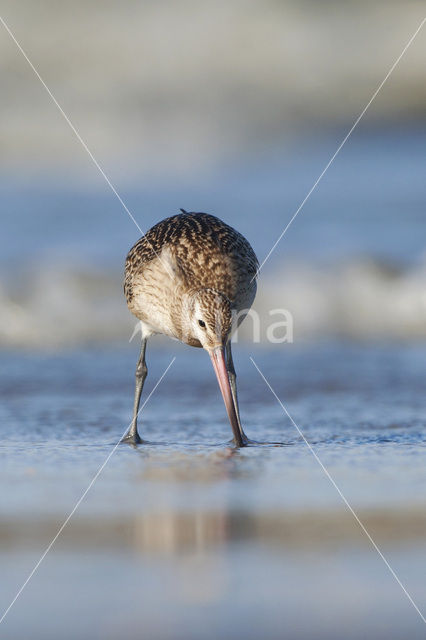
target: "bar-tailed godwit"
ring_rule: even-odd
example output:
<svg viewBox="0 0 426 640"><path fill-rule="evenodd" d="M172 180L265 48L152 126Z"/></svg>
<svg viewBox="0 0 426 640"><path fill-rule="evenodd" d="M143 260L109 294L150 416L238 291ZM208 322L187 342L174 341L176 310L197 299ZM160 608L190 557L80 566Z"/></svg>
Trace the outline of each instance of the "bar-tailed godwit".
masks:
<svg viewBox="0 0 426 640"><path fill-rule="evenodd" d="M257 258L248 241L237 231L211 214L181 212L154 225L131 249L126 258L124 289L129 309L141 322L142 338L141 349L136 371L136 384L132 424L123 441L136 444L143 442L138 433L137 422L141 393L147 374L145 357L147 340L153 334L164 334L195 347L203 347L210 355L231 425L235 444L242 447L249 442L242 428L238 406L236 378L231 349L231 329L241 323L254 300L256 289Z"/></svg>

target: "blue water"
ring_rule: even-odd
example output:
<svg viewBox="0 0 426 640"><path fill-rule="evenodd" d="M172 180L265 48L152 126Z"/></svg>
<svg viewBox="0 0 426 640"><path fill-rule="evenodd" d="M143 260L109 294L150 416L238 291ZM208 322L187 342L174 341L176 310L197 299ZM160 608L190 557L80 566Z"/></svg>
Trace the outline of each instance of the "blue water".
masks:
<svg viewBox="0 0 426 640"><path fill-rule="evenodd" d="M23 178L2 182L2 233L0 237L2 360L0 371L0 501L1 615L109 455L110 459L58 540L6 618L1 629L5 638L212 638L424 638L424 624L300 434L304 436L344 496L360 518L421 610L425 613L426 393L426 342L407 320L422 317L424 243L426 235L424 162L425 134L418 131L386 131L354 135L292 226L265 269L259 288L299 304L309 317L315 315L317 283L303 289L298 274L320 270L328 284L352 263L358 264L352 291L362 292L377 277L368 307L362 296L342 311L354 325L365 323L356 339L303 340L297 324L295 344L239 344L234 347L244 428L249 436L265 444L237 451L229 443L231 432L210 363L204 351L152 339L147 352L149 375L144 392L145 399L174 356L173 365L143 411L140 431L156 445L115 447L130 423L137 344L127 342L133 326L122 299L121 276L124 254L140 234L109 191L71 184L27 183ZM255 156L182 185L142 179L139 186L116 185L143 229L180 208L214 212L246 234L261 261L336 148L333 137L312 144ZM386 293L407 324L392 333L376 315ZM293 263L297 297L290 298L290 283L273 282L275 273ZM294 426L249 359L254 359L300 430ZM378 323L374 341L364 339L370 323ZM384 269L363 270L370 262ZM327 304L337 296L332 288Z"/></svg>
<svg viewBox="0 0 426 640"><path fill-rule="evenodd" d="M228 637L256 637L262 627L265 638L277 638L283 629L292 637L340 638L342 626L353 625L346 637L423 637L423 623L343 502L339 494L248 358L251 354L335 482L365 524L419 606L424 608L425 516L425 346L389 346L365 347L336 343L275 349L236 347L242 414L247 434L263 442L280 442L283 446L261 445L236 452L229 444L230 428L206 353L167 342L171 348L151 348L147 356L150 371L145 394L150 391L174 355L175 362L145 408L141 422L142 434L158 444L138 448L120 444L57 543L3 623L6 637L24 638L35 624L40 638L67 637L67 628L73 623L72 638L114 637L120 627L124 638L137 638L142 625L150 637L212 637L227 630ZM3 586L1 604L5 608L130 423L135 349L70 351L55 355L5 353L1 379L1 486ZM83 583L83 594L69 597Z"/></svg>
<svg viewBox="0 0 426 640"><path fill-rule="evenodd" d="M275 254L270 267L288 257L329 261L367 255L398 263L413 263L424 254L426 231L424 204L426 196L425 131L420 127L412 130L356 131L352 136L309 199ZM287 148L286 141L275 152L259 153L204 175L195 174L194 180L175 182L142 176L138 185L115 185L141 228L146 230L160 219L176 212L180 208L214 213L239 229L252 243L261 261L298 207L329 160L345 132L336 130L333 135ZM88 167L88 174L94 173L96 187L83 188L71 181L54 183L23 179L4 180L1 187L3 205L0 244L0 259L3 268L29 261L50 260L80 260L121 266L124 254L141 234L108 187L97 175L95 168Z"/></svg>

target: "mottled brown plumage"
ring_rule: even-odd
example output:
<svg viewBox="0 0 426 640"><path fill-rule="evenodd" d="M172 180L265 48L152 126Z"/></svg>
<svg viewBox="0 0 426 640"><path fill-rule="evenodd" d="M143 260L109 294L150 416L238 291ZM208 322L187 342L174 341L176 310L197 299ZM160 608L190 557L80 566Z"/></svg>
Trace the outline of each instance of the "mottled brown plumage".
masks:
<svg viewBox="0 0 426 640"><path fill-rule="evenodd" d="M219 383L233 431L236 444L241 447L248 442L241 425L238 408L235 371L233 366L230 339L232 329L243 320L255 297L258 262L254 252L247 240L237 231L214 216L204 213L189 213L182 210L182 213L168 218L155 225L133 246L126 259L124 289L129 309L141 321L142 333L142 348L136 374L136 388L133 423L125 440L133 443L141 442L137 429L137 416L141 391L146 376L145 351L147 338L154 333L164 334L196 347L203 347L209 352Z"/></svg>
<svg viewBox="0 0 426 640"><path fill-rule="evenodd" d="M231 312L237 313L250 308L256 293L256 272L258 264L255 254L247 240L237 231L214 216L203 213L189 213L185 212L163 220L150 229L131 249L126 260L124 290L130 311L141 320L148 333L164 333L194 346L203 346L188 330L185 335L184 308L189 301L184 297L208 288L215 294L205 310L207 316L215 313L215 299L218 305L222 295L229 300Z"/></svg>

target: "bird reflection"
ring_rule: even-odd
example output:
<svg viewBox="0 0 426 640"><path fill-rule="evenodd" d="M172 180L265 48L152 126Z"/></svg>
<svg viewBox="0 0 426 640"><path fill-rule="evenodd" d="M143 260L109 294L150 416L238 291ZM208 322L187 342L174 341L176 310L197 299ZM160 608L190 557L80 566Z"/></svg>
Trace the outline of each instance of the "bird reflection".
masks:
<svg viewBox="0 0 426 640"><path fill-rule="evenodd" d="M259 467L251 459L233 446L221 448L216 448L212 451L204 452L185 451L184 449L171 451L169 447L165 447L163 452L159 446L154 449L139 449L143 464L139 475L143 480L171 482L175 485L182 483L208 484L223 480L237 479L259 473Z"/></svg>

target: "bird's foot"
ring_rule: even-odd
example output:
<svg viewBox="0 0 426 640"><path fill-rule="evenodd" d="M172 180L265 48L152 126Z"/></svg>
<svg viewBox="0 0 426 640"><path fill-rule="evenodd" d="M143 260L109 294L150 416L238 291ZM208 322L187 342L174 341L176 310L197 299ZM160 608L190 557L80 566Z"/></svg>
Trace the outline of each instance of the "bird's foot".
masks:
<svg viewBox="0 0 426 640"><path fill-rule="evenodd" d="M243 435L240 442L235 440L237 439L233 438L229 441L228 442L229 445L233 445L234 447L239 448L256 444L258 444L258 443L250 439L244 434Z"/></svg>
<svg viewBox="0 0 426 640"><path fill-rule="evenodd" d="M137 432L135 433L129 432L121 439L120 443L134 445L143 444L145 441L142 440Z"/></svg>
<svg viewBox="0 0 426 640"><path fill-rule="evenodd" d="M235 442L234 438L228 442L238 448L244 447L259 446L273 446L277 447L286 446L286 442L270 442L253 440L249 438L244 434L241 444Z"/></svg>
<svg viewBox="0 0 426 640"><path fill-rule="evenodd" d="M260 441L252 440L248 439L246 446L261 446L280 447L287 446L287 443L283 442L265 441Z"/></svg>

